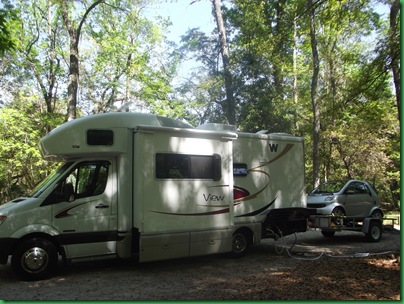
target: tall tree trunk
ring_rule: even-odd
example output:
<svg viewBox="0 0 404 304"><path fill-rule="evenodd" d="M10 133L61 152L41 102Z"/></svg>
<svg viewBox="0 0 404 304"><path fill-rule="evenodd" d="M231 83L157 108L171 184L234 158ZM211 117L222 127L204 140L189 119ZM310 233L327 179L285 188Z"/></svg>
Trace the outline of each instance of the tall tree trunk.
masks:
<svg viewBox="0 0 404 304"><path fill-rule="evenodd" d="M68 82L67 111L67 119L68 121L72 120L76 118L77 96L78 89L79 73L79 41L82 27L88 15L96 6L105 0L100 0L96 1L87 9L80 22L77 28L75 28L74 23L70 16L69 11L68 4L73 0L62 0L61 5L62 17L69 34L70 44L70 56L69 75Z"/></svg>
<svg viewBox="0 0 404 304"><path fill-rule="evenodd" d="M400 76L400 45L399 34L400 14L399 16L400 8L400 0L396 0L391 4L390 11L390 18L389 41L389 46L391 59L390 66L393 74L393 78L396 94L396 102L398 113L398 119L401 120L401 113L400 109L401 107Z"/></svg>
<svg viewBox="0 0 404 304"><path fill-rule="evenodd" d="M48 23L49 21L48 28L48 37L50 46L49 55L49 72L48 76L49 90L45 96L45 100L47 108L47 113L53 113L53 109L54 91L56 83L55 71L59 68L59 61L55 58L55 54L56 42L53 36L52 19L52 9L51 2L52 1L48 0ZM56 68L53 64L57 63Z"/></svg>
<svg viewBox="0 0 404 304"><path fill-rule="evenodd" d="M275 1L276 19L275 18L276 23L274 33L276 41L275 52L274 56L272 56L276 59L272 61L274 72L274 82L276 94L276 99L282 100L284 92L284 84L283 69L285 54L285 46L286 42L285 33L286 29L285 28L285 0L278 0L280 1Z"/></svg>
<svg viewBox="0 0 404 304"><path fill-rule="evenodd" d="M310 36L312 52L313 67L313 71L311 87L311 95L313 115L313 184L316 188L320 183L319 175L320 161L319 145L320 135L320 108L318 103L317 94L317 89L319 70L319 56L317 48L317 42L315 20L315 15L312 0L307 0L308 12L309 12L310 32Z"/></svg>
<svg viewBox="0 0 404 304"><path fill-rule="evenodd" d="M231 73L229 69L229 52L227 44L226 30L225 29L219 0L212 0L213 5L219 34L219 39L220 47L223 63L224 74L225 82L226 95L227 103L226 102L227 117L229 124L235 124L236 122L235 106L233 85L232 82L232 77Z"/></svg>
<svg viewBox="0 0 404 304"><path fill-rule="evenodd" d="M300 128L298 118L298 114L296 109L298 108L298 90L297 59L297 50L298 52L297 46L298 42L297 29L297 12L296 10L293 25L293 91L294 109L295 107L294 114L294 120L296 132L298 134L300 134Z"/></svg>

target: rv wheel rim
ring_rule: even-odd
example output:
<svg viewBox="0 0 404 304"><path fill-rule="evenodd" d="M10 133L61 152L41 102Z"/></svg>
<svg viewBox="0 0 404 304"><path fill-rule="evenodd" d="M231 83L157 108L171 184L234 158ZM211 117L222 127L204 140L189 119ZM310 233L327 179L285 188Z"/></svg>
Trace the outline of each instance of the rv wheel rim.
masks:
<svg viewBox="0 0 404 304"><path fill-rule="evenodd" d="M31 248L25 252L22 258L22 266L26 271L31 272L35 272L45 267L48 263L48 256L47 252L43 249L38 247L35 247Z"/></svg>
<svg viewBox="0 0 404 304"><path fill-rule="evenodd" d="M243 251L246 247L246 240L244 236L240 234L236 235L235 235L233 239L233 251L238 253Z"/></svg>

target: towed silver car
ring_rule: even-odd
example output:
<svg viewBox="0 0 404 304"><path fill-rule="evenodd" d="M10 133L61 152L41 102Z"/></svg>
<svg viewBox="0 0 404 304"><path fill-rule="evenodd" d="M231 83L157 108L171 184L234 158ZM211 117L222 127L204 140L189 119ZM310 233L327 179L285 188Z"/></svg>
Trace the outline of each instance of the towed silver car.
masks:
<svg viewBox="0 0 404 304"><path fill-rule="evenodd" d="M307 202L307 208L316 208L317 214L328 215L353 217L357 219L362 219L368 217L373 217L382 218L383 215L378 194L374 186L369 182L357 180L350 180L348 181L340 181L326 182L315 189L308 195Z"/></svg>

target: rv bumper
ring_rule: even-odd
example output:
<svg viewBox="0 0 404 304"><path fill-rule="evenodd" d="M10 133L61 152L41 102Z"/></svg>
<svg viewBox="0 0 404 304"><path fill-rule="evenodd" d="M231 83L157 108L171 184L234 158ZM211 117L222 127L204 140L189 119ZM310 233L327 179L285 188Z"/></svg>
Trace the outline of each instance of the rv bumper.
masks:
<svg viewBox="0 0 404 304"><path fill-rule="evenodd" d="M11 254L11 250L16 241L16 239L10 238L0 238L0 264L6 264L8 260L8 256Z"/></svg>
<svg viewBox="0 0 404 304"><path fill-rule="evenodd" d="M308 222L309 217L315 212L307 208L296 208L283 208L271 210L268 214L263 224L264 233L262 234L266 237L272 237L277 238L298 232L304 232L307 230Z"/></svg>

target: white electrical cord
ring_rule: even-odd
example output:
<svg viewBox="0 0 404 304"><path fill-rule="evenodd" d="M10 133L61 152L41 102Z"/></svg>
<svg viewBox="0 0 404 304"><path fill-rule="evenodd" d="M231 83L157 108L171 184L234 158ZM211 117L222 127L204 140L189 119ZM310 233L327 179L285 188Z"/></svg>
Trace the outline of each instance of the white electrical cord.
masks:
<svg viewBox="0 0 404 304"><path fill-rule="evenodd" d="M275 249L276 253L281 254L285 249L286 251L290 257L300 260L315 260L319 259L324 256L325 256L333 258L360 258L372 256L383 255L384 255L396 252L394 251L388 251L377 253L357 253L345 255L335 255L324 252L321 252L318 256L312 257L307 257L305 258L296 256L291 254L291 249L296 245L297 239L296 233L294 233L295 237L295 241L289 249L286 245L286 240L281 234L280 238L275 240ZM306 253L311 253L309 252L303 252ZM272 229L270 231L273 233Z"/></svg>

